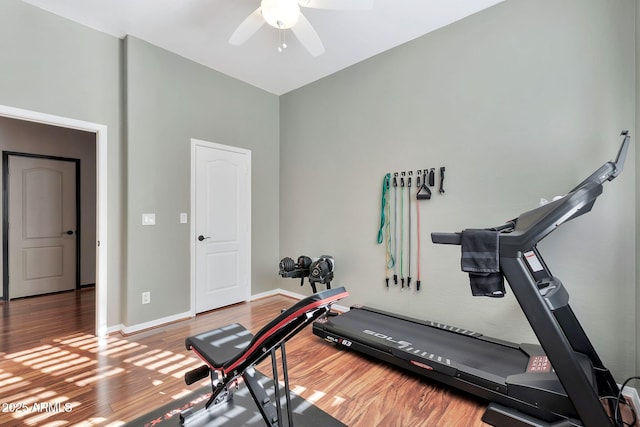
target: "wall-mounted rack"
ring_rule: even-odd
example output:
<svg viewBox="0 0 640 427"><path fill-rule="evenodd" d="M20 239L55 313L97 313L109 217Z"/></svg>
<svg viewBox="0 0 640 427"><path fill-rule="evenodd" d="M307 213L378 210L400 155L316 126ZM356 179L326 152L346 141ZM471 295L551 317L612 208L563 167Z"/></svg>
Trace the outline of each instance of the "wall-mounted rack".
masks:
<svg viewBox="0 0 640 427"><path fill-rule="evenodd" d="M386 241L386 257L385 262L386 276L385 283L389 289L390 275L393 271L393 285L400 285L402 289L411 289L411 260L413 255L412 240L412 200L415 200L417 247L416 253L417 261L417 276L414 289L419 292L421 283L420 258L421 254L420 239L420 205L417 201L430 200L436 189L432 190L436 184L436 171L439 171L439 186L437 191L439 195L445 195L444 182L446 168L442 166L438 168L425 168L413 170L388 173L384 176L382 191L382 204L380 228L378 234L378 243L382 244ZM391 192L392 198L388 197ZM398 282L398 272L400 277Z"/></svg>

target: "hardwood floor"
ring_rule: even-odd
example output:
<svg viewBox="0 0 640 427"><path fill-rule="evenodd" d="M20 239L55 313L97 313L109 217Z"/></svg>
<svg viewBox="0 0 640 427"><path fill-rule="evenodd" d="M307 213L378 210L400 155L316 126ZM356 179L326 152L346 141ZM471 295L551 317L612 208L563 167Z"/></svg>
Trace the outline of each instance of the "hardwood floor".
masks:
<svg viewBox="0 0 640 427"><path fill-rule="evenodd" d="M197 385L185 386L183 373L198 366L202 363L184 348L184 338L237 321L254 332L295 301L287 297L277 296L216 310L184 321L128 336L113 335L101 340L94 336L94 290L86 289L81 291L0 303L0 426L118 426L196 389ZM473 398L428 382L389 366L346 351L339 351L313 334L309 326L287 344L287 356L292 390L349 426L483 426L481 419L485 404ZM33 410L41 403L60 404L55 411L38 413ZM263 362L257 369L270 374L269 362Z"/></svg>

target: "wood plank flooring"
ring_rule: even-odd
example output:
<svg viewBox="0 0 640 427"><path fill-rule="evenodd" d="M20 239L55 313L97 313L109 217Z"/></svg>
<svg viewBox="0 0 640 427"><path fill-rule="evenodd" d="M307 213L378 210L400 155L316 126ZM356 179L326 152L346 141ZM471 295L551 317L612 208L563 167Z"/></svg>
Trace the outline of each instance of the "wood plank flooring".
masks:
<svg viewBox="0 0 640 427"><path fill-rule="evenodd" d="M118 426L196 389L197 385L185 386L183 373L202 364L184 348L184 337L236 322L255 332L295 301L287 297L277 296L216 310L191 319L128 336L113 335L101 340L94 336L94 289L85 289L80 291L0 303L0 426ZM435 385L387 365L347 351L339 351L313 334L309 326L287 344L287 356L292 390L349 426L436 426L455 427L484 426L480 419L486 405L472 397ZM37 412L41 403L53 403L54 411ZM270 368L266 360L258 369L270 374Z"/></svg>

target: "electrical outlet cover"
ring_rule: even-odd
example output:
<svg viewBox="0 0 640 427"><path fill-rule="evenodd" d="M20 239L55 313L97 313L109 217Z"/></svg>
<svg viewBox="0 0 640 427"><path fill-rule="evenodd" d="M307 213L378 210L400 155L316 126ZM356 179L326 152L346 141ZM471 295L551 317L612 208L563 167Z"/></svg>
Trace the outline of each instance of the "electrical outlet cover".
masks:
<svg viewBox="0 0 640 427"><path fill-rule="evenodd" d="M155 213L143 213L142 216L142 225L154 225L156 224Z"/></svg>

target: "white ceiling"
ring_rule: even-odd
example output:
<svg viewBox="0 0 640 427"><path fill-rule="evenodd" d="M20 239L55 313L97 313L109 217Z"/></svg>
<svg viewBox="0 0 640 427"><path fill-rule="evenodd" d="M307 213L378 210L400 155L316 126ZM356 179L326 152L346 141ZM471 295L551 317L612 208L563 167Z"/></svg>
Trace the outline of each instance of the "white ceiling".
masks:
<svg viewBox="0 0 640 427"><path fill-rule="evenodd" d="M470 15L504 0L375 0L372 10L356 11L343 11L302 8L302 12L318 33L326 49L325 53L314 58L298 43L290 29L284 32L288 46L282 53L278 53L279 30L265 25L242 46L229 45L228 39L240 23L259 6L259 0L22 0L26 2L108 34L121 38L128 34L277 95L283 94Z"/></svg>

